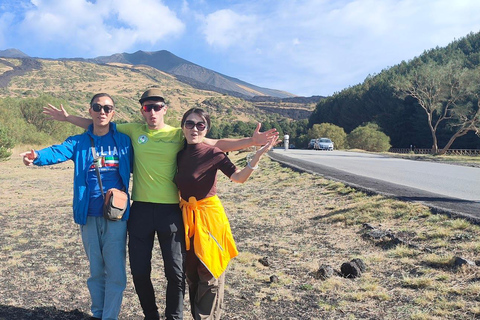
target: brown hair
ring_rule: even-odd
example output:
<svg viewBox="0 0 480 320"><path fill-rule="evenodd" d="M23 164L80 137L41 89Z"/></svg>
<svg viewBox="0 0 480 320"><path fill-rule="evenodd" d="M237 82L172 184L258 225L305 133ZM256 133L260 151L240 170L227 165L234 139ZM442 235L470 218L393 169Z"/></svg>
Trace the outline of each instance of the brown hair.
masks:
<svg viewBox="0 0 480 320"><path fill-rule="evenodd" d="M210 122L210 117L208 113L204 110L200 108L192 108L187 111L184 114L181 121L181 126L183 129L186 120L189 115L193 113L194 113L200 116L204 119L205 119L207 126L207 132L209 131L211 127Z"/></svg>

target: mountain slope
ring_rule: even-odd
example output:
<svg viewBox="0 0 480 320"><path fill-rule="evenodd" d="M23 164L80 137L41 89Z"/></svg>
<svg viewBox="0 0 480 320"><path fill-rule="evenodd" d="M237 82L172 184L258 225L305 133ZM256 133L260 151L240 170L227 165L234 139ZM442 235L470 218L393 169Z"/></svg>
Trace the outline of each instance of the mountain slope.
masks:
<svg viewBox="0 0 480 320"><path fill-rule="evenodd" d="M70 113L86 115L87 107L92 95L99 92L108 92L115 97L117 108L116 119L124 121L137 121L139 116L138 107L138 100L143 91L152 87L160 88L168 102L169 124L176 125L184 112L193 107L200 107L205 109L220 123L230 123L237 120L248 122L255 122L268 120L295 119L305 119L309 116L315 105L313 101L309 103L284 103L280 101L274 101L254 102L209 90L201 90L178 80L178 77L149 66L120 63L99 64L84 60L58 59L60 60L29 58L0 58L0 98L14 98L37 97L45 94L61 100Z"/></svg>
<svg viewBox="0 0 480 320"><path fill-rule="evenodd" d="M0 51L0 57L11 58L28 58L29 56L18 49L10 48L11 49L1 50Z"/></svg>
<svg viewBox="0 0 480 320"><path fill-rule="evenodd" d="M123 63L135 65L147 65L157 69L177 76L179 80L199 89L210 90L235 96L248 99L257 96L270 96L280 98L296 97L293 94L283 91L259 87L232 77L227 76L209 69L205 68L181 58L165 50L152 52L138 51L132 54L126 53L116 54L109 56L96 57L94 61L98 63Z"/></svg>

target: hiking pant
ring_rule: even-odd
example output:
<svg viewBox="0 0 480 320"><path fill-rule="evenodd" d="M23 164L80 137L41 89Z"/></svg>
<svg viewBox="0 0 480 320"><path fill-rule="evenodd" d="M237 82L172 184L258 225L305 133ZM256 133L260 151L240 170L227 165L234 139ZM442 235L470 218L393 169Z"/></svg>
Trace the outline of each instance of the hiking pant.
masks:
<svg viewBox="0 0 480 320"><path fill-rule="evenodd" d="M198 258L195 254L192 239L191 244L192 247L187 251L186 262L186 275L189 288L189 295L192 315L195 320L216 320L220 319L223 307L224 293L225 273L221 274L217 280Z"/></svg>
<svg viewBox="0 0 480 320"><path fill-rule="evenodd" d="M166 319L183 319L183 303L185 291L185 275L184 271L185 251L185 242L184 229L181 212L178 204L160 204L134 201L132 205L128 222L129 243L128 243L131 272L135 288L146 319L159 319L158 310L155 299L155 294L151 278L151 261L155 235L157 235L161 250L164 264L164 270L167 281L165 315Z"/></svg>
<svg viewBox="0 0 480 320"><path fill-rule="evenodd" d="M105 319L117 319L121 308L123 293L126 287L126 241L127 225L126 221L111 221L101 217L88 216L86 224L80 226L83 245L89 261L90 269L90 276L87 282L92 301L91 308L94 317Z"/></svg>

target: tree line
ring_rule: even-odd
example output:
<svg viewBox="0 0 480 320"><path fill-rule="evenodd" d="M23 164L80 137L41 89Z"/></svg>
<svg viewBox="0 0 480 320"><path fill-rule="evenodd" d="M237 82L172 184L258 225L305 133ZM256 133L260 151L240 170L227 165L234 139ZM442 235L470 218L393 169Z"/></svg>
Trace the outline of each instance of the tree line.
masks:
<svg viewBox="0 0 480 320"><path fill-rule="evenodd" d="M11 98L0 99L0 161L8 159L12 155L12 150L15 145L21 145L38 146L58 143L71 135L83 133L83 129L74 126L68 123L49 120L43 113L43 107L52 104L58 106L62 103L69 113L75 114L77 110L73 107L69 106L68 102L49 95L43 95L39 97ZM367 124L359 127L348 135L341 127L328 123L316 124L309 128L307 119L297 121L289 119L280 119L262 120L261 132L273 128L277 129L281 137L288 133L291 147L306 148L309 140L324 137L329 137L334 141L336 148L342 149L349 147L373 151L387 151L390 147L389 138L378 130L378 126L374 124ZM214 111L212 117L212 128L206 136L217 139L223 138L250 137L258 125L254 122L234 121L228 122L216 120ZM179 126L178 119L165 119L169 125ZM134 121L141 120L138 116Z"/></svg>

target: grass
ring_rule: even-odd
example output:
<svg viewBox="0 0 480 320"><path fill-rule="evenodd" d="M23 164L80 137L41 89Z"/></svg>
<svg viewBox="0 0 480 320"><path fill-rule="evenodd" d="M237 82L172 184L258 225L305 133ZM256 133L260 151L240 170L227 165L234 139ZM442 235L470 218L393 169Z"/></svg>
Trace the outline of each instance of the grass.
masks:
<svg viewBox="0 0 480 320"><path fill-rule="evenodd" d="M240 254L231 262L226 274L225 319L472 319L480 316L480 273L477 266L453 267L452 259L459 256L474 261L480 252L480 227L465 220L434 214L422 204L402 202L381 196L370 196L337 182L333 182L317 176L293 171L267 159L262 159L259 168L245 185L234 184L219 174L218 193L228 215ZM0 274L3 280L0 284L0 320L6 309L36 315L37 319L85 319L89 313L89 297L85 282L88 276L88 267L78 230L71 217L71 196L72 164L67 163L53 167L25 168L18 157L0 164L0 182L3 188L0 203ZM129 276L120 319L142 320L141 310ZM364 237L364 223L397 234L413 245L386 245L385 240ZM157 244L153 259L153 276L159 309L163 311L165 282L160 255ZM367 269L360 278L349 279L339 276L340 265L355 258L363 259ZM314 275L322 264L330 266L336 271L330 279L322 280ZM231 153L230 157L236 161L242 160L246 153ZM188 294L185 303L185 318L190 320ZM267 267L258 261L266 257L270 263ZM49 315L42 318L38 309ZM273 275L279 281L270 282Z"/></svg>

